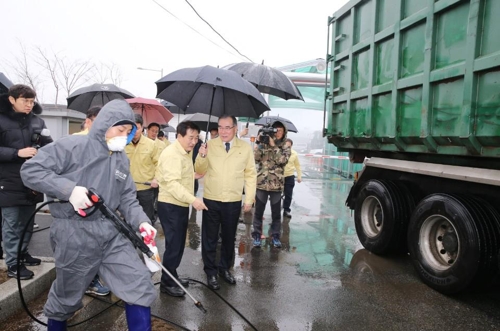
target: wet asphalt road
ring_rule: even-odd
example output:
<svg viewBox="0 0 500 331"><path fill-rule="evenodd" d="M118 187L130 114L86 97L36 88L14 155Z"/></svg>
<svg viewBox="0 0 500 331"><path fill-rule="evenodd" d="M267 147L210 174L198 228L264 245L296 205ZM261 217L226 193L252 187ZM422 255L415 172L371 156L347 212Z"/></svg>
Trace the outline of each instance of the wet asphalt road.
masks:
<svg viewBox="0 0 500 331"><path fill-rule="evenodd" d="M235 250L234 273L237 285L230 285L220 280L221 288L217 293L229 302L258 330L500 330L500 297L498 287L484 293L471 293L450 297L442 295L421 283L413 269L407 256L385 258L374 255L363 249L357 238L351 212L343 205L351 185L351 180L342 179L333 174L316 171L308 160L302 159L305 174L303 182L295 186L291 219L283 219L282 249L273 248L266 240L262 248L253 248L251 237L251 215L245 215L244 222L239 225ZM175 298L161 293L152 308L152 314L180 325L175 327L158 319L154 321L153 330L252 330L251 326L209 289L199 283L191 283L188 290L209 312L204 314L196 308L189 297ZM205 282L200 245L201 213L193 213L190 221L184 258L178 271L180 275ZM126 330L123 310L114 306L88 323L71 329L75 330ZM110 305L86 296L86 306L73 321L81 320ZM26 319L22 313L2 325L2 330L44 330L32 324L19 322ZM40 240L35 240L36 251L50 256L50 249ZM45 298L41 298L30 306L34 312L39 312ZM51 223L49 217L40 215L37 219L41 226ZM265 214L265 230L269 228L270 210L268 205ZM34 234L40 238L48 235L47 230ZM161 230L157 242L162 252Z"/></svg>

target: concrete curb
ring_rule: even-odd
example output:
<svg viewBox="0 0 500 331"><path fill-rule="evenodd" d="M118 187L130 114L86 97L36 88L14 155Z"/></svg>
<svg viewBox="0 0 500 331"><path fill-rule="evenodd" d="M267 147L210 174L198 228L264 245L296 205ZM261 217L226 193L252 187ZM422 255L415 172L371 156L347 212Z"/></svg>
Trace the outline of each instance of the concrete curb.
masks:
<svg viewBox="0 0 500 331"><path fill-rule="evenodd" d="M38 257L42 259L42 264L38 266L33 266L27 267L35 273L35 275L32 279L21 281L23 295L26 302L28 302L39 296L40 294L49 289L56 275L54 260L51 258ZM0 285L0 323L12 315L23 309L18 290L17 279L10 279ZM0 268L6 269L5 260L0 260Z"/></svg>

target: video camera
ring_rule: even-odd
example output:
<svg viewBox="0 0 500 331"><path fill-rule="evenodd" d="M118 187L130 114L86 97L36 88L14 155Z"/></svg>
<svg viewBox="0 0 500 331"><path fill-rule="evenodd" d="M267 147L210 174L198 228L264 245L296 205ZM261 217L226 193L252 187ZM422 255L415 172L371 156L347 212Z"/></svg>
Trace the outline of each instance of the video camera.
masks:
<svg viewBox="0 0 500 331"><path fill-rule="evenodd" d="M257 140L257 144L269 144L269 140L271 136L272 136L277 132L277 128L272 127L270 124L261 128L258 132L258 137L260 134L260 137L258 141Z"/></svg>

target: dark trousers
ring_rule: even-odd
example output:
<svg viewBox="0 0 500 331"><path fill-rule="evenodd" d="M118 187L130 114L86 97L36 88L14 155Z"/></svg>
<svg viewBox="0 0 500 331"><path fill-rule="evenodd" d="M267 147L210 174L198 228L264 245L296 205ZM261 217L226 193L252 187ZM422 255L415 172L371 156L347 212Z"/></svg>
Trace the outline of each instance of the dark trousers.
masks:
<svg viewBox="0 0 500 331"><path fill-rule="evenodd" d="M257 236L260 237L262 233L263 223L263 216L268 199L270 200L271 206L272 219L271 228L271 235L279 238L281 229L281 192L277 191L266 191L257 189L255 203L255 208L253 222L253 229L252 236L255 237Z"/></svg>
<svg viewBox="0 0 500 331"><path fill-rule="evenodd" d="M150 220L153 221L154 219L154 205L155 201L154 190L152 187L151 189L149 189L137 191L137 198L144 211Z"/></svg>
<svg viewBox="0 0 500 331"><path fill-rule="evenodd" d="M158 209L157 205L158 203L159 187L155 188L153 188L154 196L154 201L153 206L154 204L154 215L158 215ZM153 217L154 219L154 216Z"/></svg>
<svg viewBox="0 0 500 331"><path fill-rule="evenodd" d="M34 211L35 211L36 205L30 205L28 206L22 206L2 207L2 232L4 252L6 256L5 261L7 266L12 266L16 264L18 253L18 248L22 233L29 221L30 225L28 227L23 240L21 253L23 254L28 252L28 248L33 232L33 227L34 223L30 218Z"/></svg>
<svg viewBox="0 0 500 331"><path fill-rule="evenodd" d="M0 210L0 259L3 259L3 251L1 241L2 243L2 224L3 224L2 220L2 216L1 209Z"/></svg>
<svg viewBox="0 0 500 331"><path fill-rule="evenodd" d="M284 188L284 196L283 209L288 212L292 211L291 210L290 207L292 199L293 189L295 185L295 176L293 175L285 177Z"/></svg>
<svg viewBox="0 0 500 331"><path fill-rule="evenodd" d="M168 203L158 202L158 213L165 237L165 251L163 255L163 264L168 271L176 278L178 278L177 269L181 262L184 250L186 239L189 214L189 207L183 207ZM164 286L171 287L177 286L177 284L162 270L161 282Z"/></svg>
<svg viewBox="0 0 500 331"><path fill-rule="evenodd" d="M235 238L241 210L241 201L233 202L223 202L206 199L204 197L204 202L209 210L203 210L202 225L202 257L204 264L204 271L209 277L217 274L218 269L222 271L229 270L233 262L235 246ZM221 239L222 239L219 266L216 268L216 252L219 235L219 228Z"/></svg>

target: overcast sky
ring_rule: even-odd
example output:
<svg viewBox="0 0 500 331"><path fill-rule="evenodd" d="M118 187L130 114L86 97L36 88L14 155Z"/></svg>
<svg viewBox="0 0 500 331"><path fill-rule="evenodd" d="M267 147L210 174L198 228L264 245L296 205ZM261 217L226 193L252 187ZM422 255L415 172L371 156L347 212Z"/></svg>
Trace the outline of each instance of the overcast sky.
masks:
<svg viewBox="0 0 500 331"><path fill-rule="evenodd" d="M36 45L49 52L55 52L72 60L91 59L96 62L113 63L119 66L124 77L121 86L137 96L152 98L156 96L155 81L160 78L159 70L163 69L164 75L181 68L207 65L222 66L232 63L247 61L221 39L199 18L184 0L89 0L83 1L71 0L20 0L12 1L2 0L1 5L3 31L1 40L0 71L6 73L15 84L16 78L11 66L22 53L20 42L29 50ZM195 9L227 40L243 54L255 62L273 66L282 66L318 58L324 58L326 53L327 19L348 0L318 0L298 1L276 0L189 0ZM41 94L43 102L53 102L54 98L50 80L46 77ZM156 1L181 20L175 18L159 6ZM138 70L137 67L155 69L159 72ZM58 103L65 103L65 96L63 91Z"/></svg>

